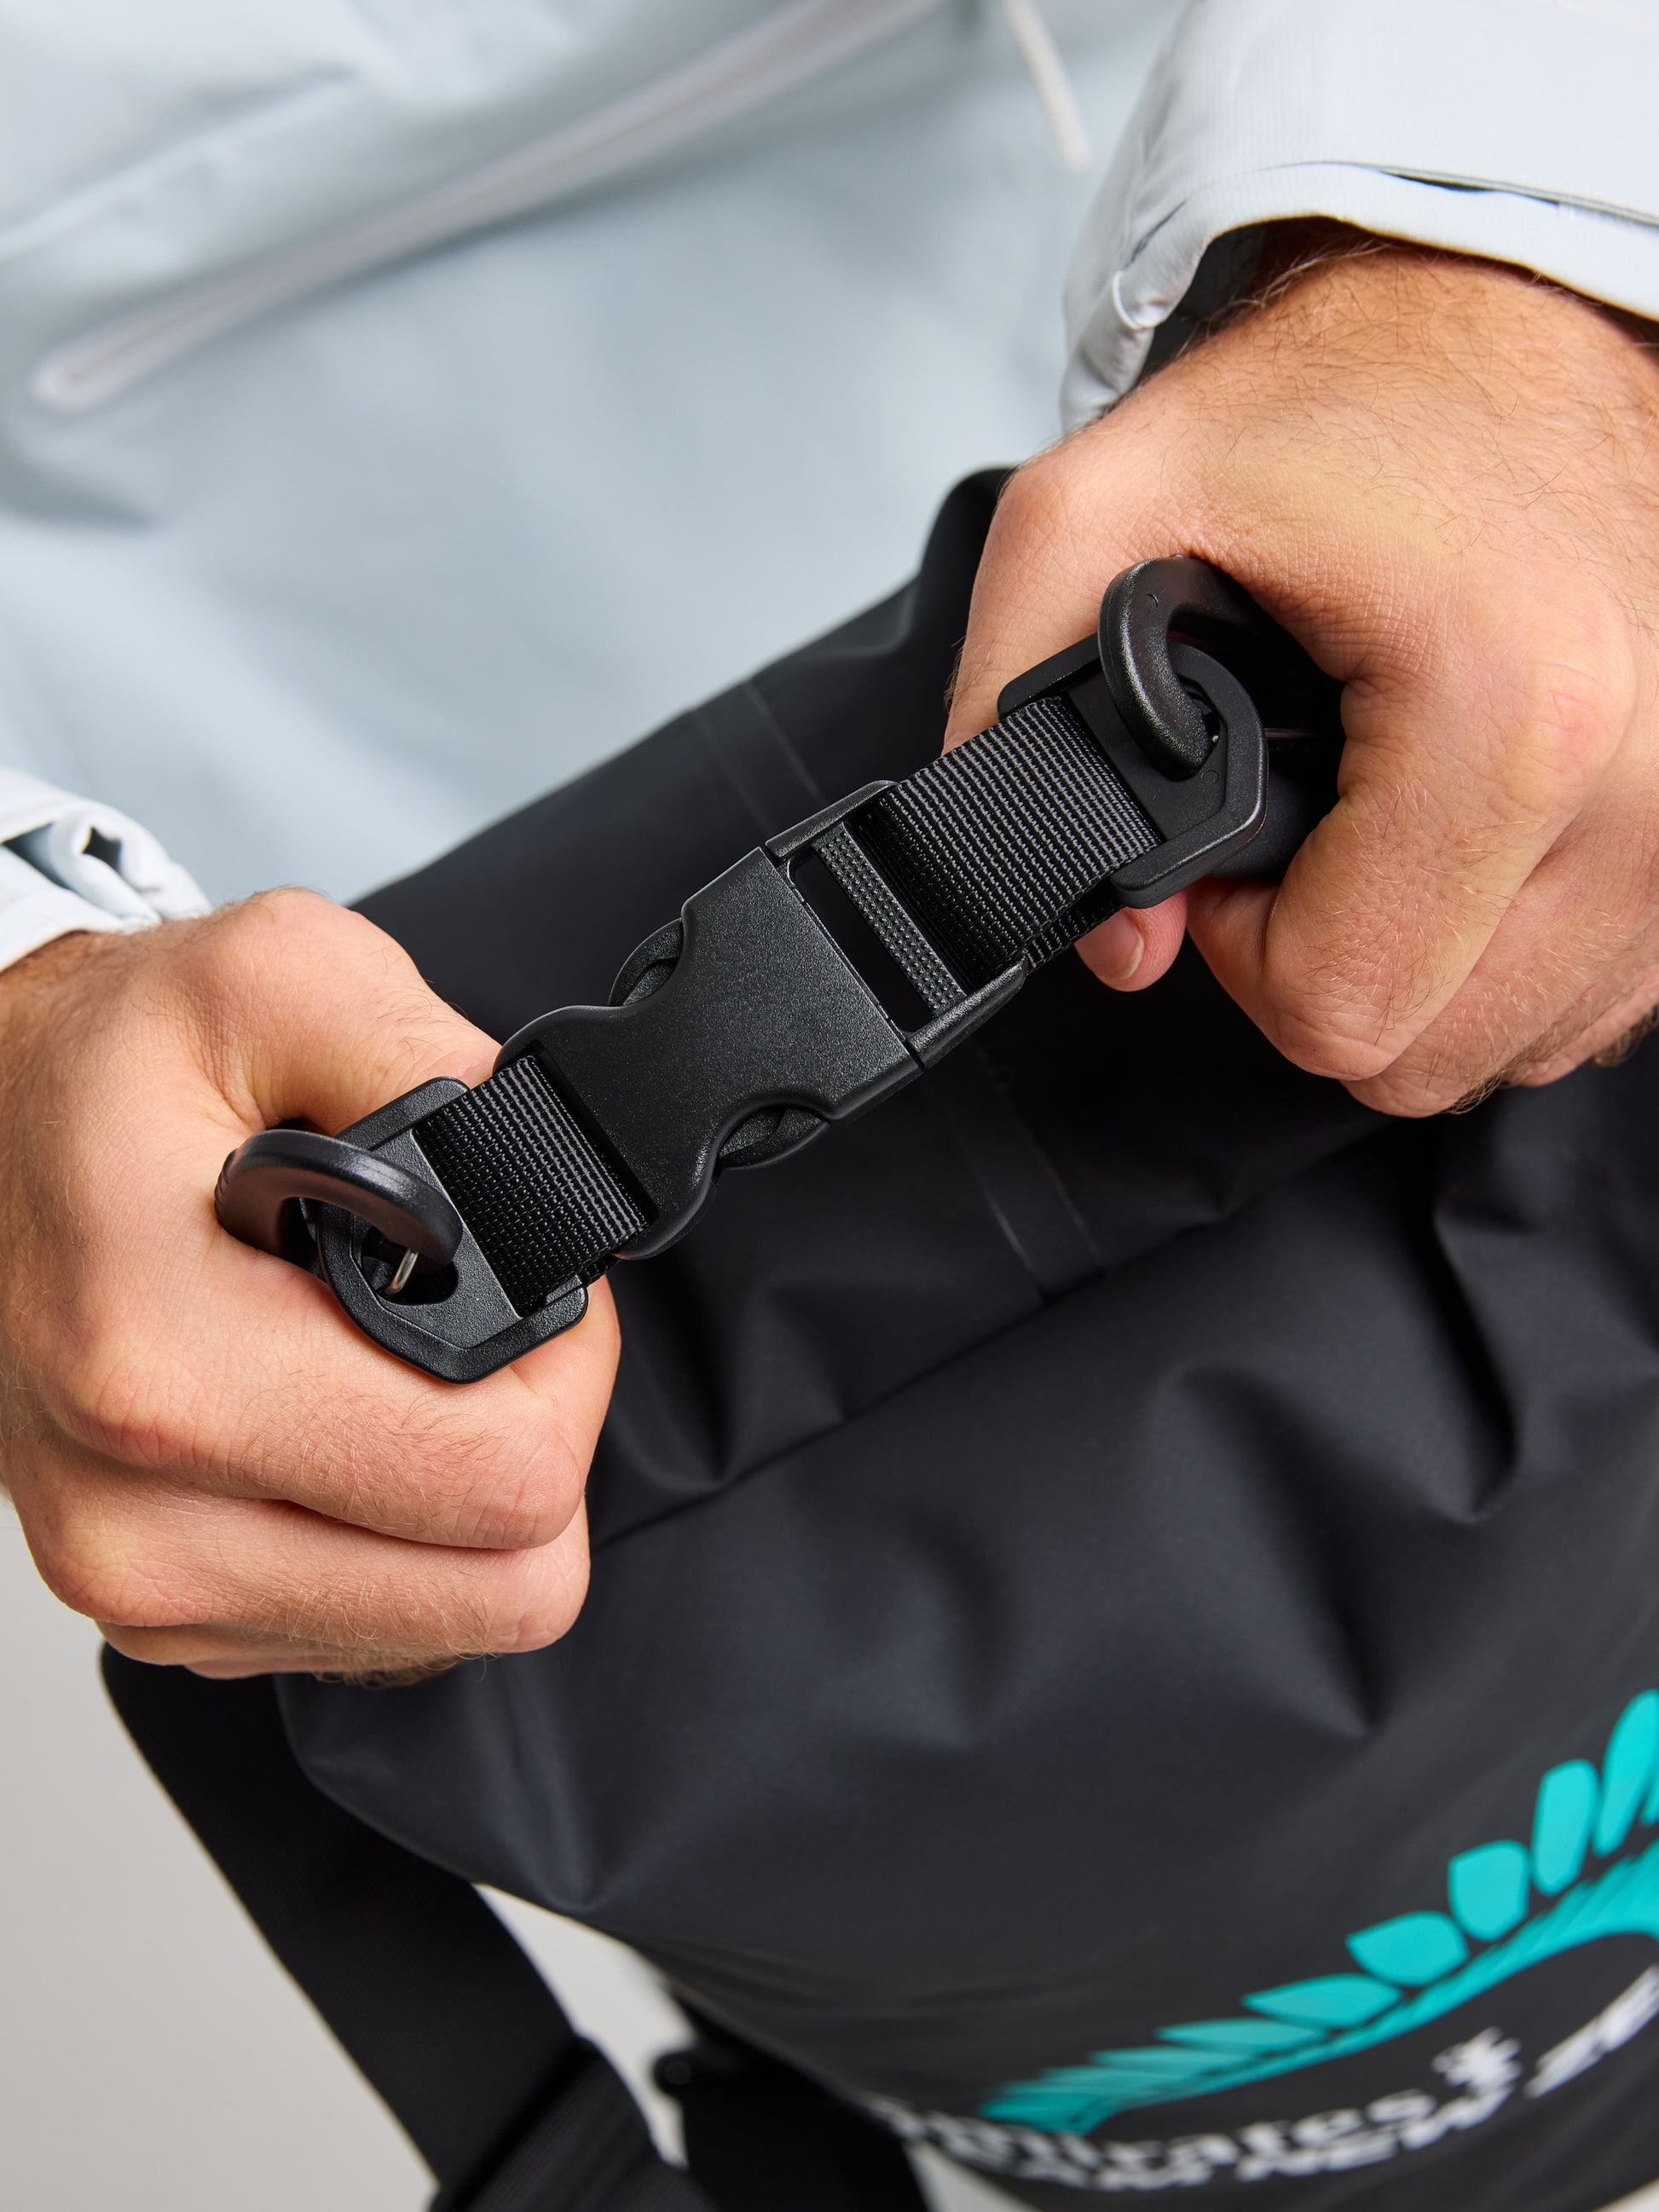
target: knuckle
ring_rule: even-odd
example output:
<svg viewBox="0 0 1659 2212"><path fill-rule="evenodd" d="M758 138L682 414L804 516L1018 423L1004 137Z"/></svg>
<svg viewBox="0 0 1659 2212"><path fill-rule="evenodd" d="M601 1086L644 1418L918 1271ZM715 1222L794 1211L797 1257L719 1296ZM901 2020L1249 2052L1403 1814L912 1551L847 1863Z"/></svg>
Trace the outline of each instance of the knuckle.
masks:
<svg viewBox="0 0 1659 2212"><path fill-rule="evenodd" d="M293 886L282 886L258 893L228 911L228 919L246 941L259 943L272 931L328 934L358 919L316 892Z"/></svg>
<svg viewBox="0 0 1659 2212"><path fill-rule="evenodd" d="M260 893L211 917L189 940L186 955L188 981L204 1006L211 1011L241 1010L252 998L298 960L301 972L310 961L337 957L341 939L351 933L342 924L373 927L316 894L301 890L283 888Z"/></svg>
<svg viewBox="0 0 1659 2212"><path fill-rule="evenodd" d="M330 904L314 894L300 890L282 888L259 893L215 915L210 929L198 940L204 959L215 966L229 967L257 962L267 952L274 937L306 933L325 927Z"/></svg>
<svg viewBox="0 0 1659 2212"><path fill-rule="evenodd" d="M504 1656L540 1650L563 1637L574 1624L585 1600L588 1582L588 1559L585 1544L574 1557L564 1551L550 1560L546 1553L532 1555L526 1571L514 1578L492 1609L485 1631L488 1640L483 1648Z"/></svg>
<svg viewBox="0 0 1659 2212"><path fill-rule="evenodd" d="M1068 452L1063 449L1037 456L1015 472L1001 492L994 523L994 535L1000 540L1011 541L1024 555L1064 533L1074 505L1073 469Z"/></svg>
<svg viewBox="0 0 1659 2212"><path fill-rule="evenodd" d="M285 889L260 894L205 923L182 969L184 1019L202 1062L220 1089L242 1103L251 1066L258 1065L282 1082L295 1038L318 1039L321 1022L331 1021L340 1042L336 1067L373 1062L379 1085L404 1088L431 1073L433 1062L453 1054L469 1028L428 988L404 949L371 921L309 891Z"/></svg>
<svg viewBox="0 0 1659 2212"><path fill-rule="evenodd" d="M1426 1118L1484 1095L1484 1086L1398 1064L1375 1079L1349 1082L1347 1086L1359 1103L1391 1117L1408 1119Z"/></svg>
<svg viewBox="0 0 1659 2212"><path fill-rule="evenodd" d="M157 1471L193 1464L198 1452L197 1423L185 1406L162 1386L162 1377L178 1375L172 1364L133 1337L118 1336L112 1342L96 1344L52 1378L44 1389L48 1414L62 1434L90 1452L126 1466Z"/></svg>
<svg viewBox="0 0 1659 2212"><path fill-rule="evenodd" d="M1532 635L1525 653L1511 663L1498 720L1498 786L1505 811L1548 819L1575 805L1605 770L1631 722L1636 687L1634 658L1623 627L1604 599L1581 593Z"/></svg>
<svg viewBox="0 0 1659 2212"><path fill-rule="evenodd" d="M188 1591L162 1566L145 1559L132 1539L113 1537L83 1523L55 1541L36 1542L35 1557L42 1578L56 1596L72 1610L98 1622L146 1630L171 1629L189 1624L196 1616Z"/></svg>
<svg viewBox="0 0 1659 2212"><path fill-rule="evenodd" d="M1322 898L1315 909L1274 919L1269 929L1263 971L1271 1036L1285 1055L1310 1073L1349 1085L1373 1080L1412 1048L1444 998L1452 973L1443 921L1433 908L1400 896L1389 873L1345 884L1340 900Z"/></svg>
<svg viewBox="0 0 1659 2212"><path fill-rule="evenodd" d="M1273 1041L1288 1060L1311 1073L1346 1084L1377 1077L1395 1056L1385 1035L1390 984L1386 974L1354 974L1322 949L1294 950L1280 945L1271 949L1265 977Z"/></svg>
<svg viewBox="0 0 1659 2212"><path fill-rule="evenodd" d="M265 1640L295 1650L332 1652L347 1672L443 1668L467 1659L538 1650L562 1637L574 1622L586 1595L587 1575L586 1542L578 1540L548 1550L507 1554L477 1554L453 1566L424 1563L418 1576L402 1583L336 1575L301 1589L270 1592L258 1613L244 1623Z"/></svg>
<svg viewBox="0 0 1659 2212"><path fill-rule="evenodd" d="M106 1621L99 1623L106 1642L121 1655L150 1666L183 1668L210 1679L225 1680L270 1672L273 1654L256 1644L251 1645L235 1634L222 1632L209 1625L191 1623L168 1628L149 1627Z"/></svg>
<svg viewBox="0 0 1659 2212"><path fill-rule="evenodd" d="M144 1663L164 1666L179 1663L184 1656L184 1648L191 1642L187 1632L176 1635L138 1624L131 1624L105 1616L97 1616L104 1641L120 1656Z"/></svg>
<svg viewBox="0 0 1659 2212"><path fill-rule="evenodd" d="M1390 1054L1383 1044L1346 1030L1333 1011L1313 1010L1281 1012L1274 1021L1273 1040L1285 1056L1308 1073L1350 1085L1376 1079L1389 1064Z"/></svg>
<svg viewBox="0 0 1659 2212"><path fill-rule="evenodd" d="M452 1496L453 1540L469 1547L504 1551L534 1551L562 1534L581 1500L586 1470L544 1412L538 1421L497 1425L450 1441L441 1453Z"/></svg>
<svg viewBox="0 0 1659 2212"><path fill-rule="evenodd" d="M1621 723L1620 703L1606 672L1558 657L1533 663L1528 672L1516 737L1509 752L1510 773L1506 781L1515 802L1530 812L1550 813L1578 792L1602 769L1616 740Z"/></svg>
<svg viewBox="0 0 1659 2212"><path fill-rule="evenodd" d="M533 1552L561 1535L580 1505L586 1468L545 1405L521 1412L511 1397L483 1387L476 1396L417 1397L398 1410L364 1407L296 1479L285 1426L270 1434L259 1455L261 1486L288 1494L298 1481L306 1498L324 1497L331 1516L388 1534L477 1552Z"/></svg>
<svg viewBox="0 0 1659 2212"><path fill-rule="evenodd" d="M1011 475L1002 489L997 504L997 515L1018 515L1050 512L1059 495L1060 471L1054 452L1044 453L1027 460Z"/></svg>

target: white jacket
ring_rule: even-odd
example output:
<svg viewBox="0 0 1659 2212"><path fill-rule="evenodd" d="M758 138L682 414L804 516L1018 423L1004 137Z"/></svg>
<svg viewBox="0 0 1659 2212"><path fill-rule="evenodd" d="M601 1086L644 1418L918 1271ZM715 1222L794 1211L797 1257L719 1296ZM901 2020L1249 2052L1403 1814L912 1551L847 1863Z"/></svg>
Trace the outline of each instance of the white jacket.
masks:
<svg viewBox="0 0 1659 2212"><path fill-rule="evenodd" d="M297 878L343 896L424 856L899 580L950 477L1046 441L1063 348L1053 301L1086 188L1060 161L1025 63L1033 62L1068 150L1078 134L1022 0L292 0L277 10L242 0L0 0L0 756L38 780L0 779L0 961L97 911L118 927L191 902L137 830L62 794L88 789L150 824L219 896ZM1313 212L1533 266L1588 294L1659 313L1659 143L1646 120L1659 80L1659 0L1042 0L1086 132L1116 157L1083 228L1068 292L1072 419L1127 390L1213 239L1279 216Z"/></svg>

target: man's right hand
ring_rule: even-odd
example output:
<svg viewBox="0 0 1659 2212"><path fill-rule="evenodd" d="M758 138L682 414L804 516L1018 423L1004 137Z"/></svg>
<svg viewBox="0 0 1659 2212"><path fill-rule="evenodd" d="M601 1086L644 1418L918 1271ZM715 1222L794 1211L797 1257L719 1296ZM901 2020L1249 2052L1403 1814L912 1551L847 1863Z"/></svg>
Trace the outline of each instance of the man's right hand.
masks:
<svg viewBox="0 0 1659 2212"><path fill-rule="evenodd" d="M582 1486L615 1373L615 1311L602 1283L580 1327L464 1390L414 1371L358 1334L320 1281L234 1240L216 1222L210 1195L223 1158L250 1133L297 1117L331 1133L431 1077L483 1078L495 1056L492 1042L432 994L401 950L371 923L306 894L287 892L135 936L64 938L0 976L0 1468L46 1583L128 1656L222 1676L297 1670L361 1674L420 1672L469 1654L534 1650L562 1634L582 1603L587 1564Z"/></svg>

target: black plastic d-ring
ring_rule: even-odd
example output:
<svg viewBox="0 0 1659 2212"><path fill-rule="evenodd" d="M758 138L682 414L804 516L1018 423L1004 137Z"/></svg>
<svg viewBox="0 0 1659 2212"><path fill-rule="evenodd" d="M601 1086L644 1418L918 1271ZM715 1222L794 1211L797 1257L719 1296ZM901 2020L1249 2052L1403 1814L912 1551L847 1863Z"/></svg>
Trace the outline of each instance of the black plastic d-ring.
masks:
<svg viewBox="0 0 1659 2212"><path fill-rule="evenodd" d="M1200 708L1187 691L1170 663L1170 634L1173 628L1248 678L1248 659L1267 649L1304 659L1300 647L1223 571L1192 557L1145 561L1117 577L1103 600L1098 632L1100 659L1118 710L1151 761L1166 775L1185 778L1204 768L1213 742ZM1240 647L1247 656L1246 667L1237 666Z"/></svg>
<svg viewBox="0 0 1659 2212"><path fill-rule="evenodd" d="M452 1262L465 1233L459 1213L443 1191L377 1154L339 1139L300 1129L276 1129L252 1137L226 1160L215 1190L215 1206L221 1224L241 1241L283 1257L283 1210L289 1200L301 1197L340 1207L371 1224L394 1245L416 1253L422 1273Z"/></svg>

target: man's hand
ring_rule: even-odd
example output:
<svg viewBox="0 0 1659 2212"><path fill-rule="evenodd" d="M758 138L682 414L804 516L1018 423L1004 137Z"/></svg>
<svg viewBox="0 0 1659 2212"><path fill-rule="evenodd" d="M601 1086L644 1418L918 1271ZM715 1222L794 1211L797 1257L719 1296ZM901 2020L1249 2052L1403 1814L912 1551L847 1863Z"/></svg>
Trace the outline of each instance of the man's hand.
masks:
<svg viewBox="0 0 1659 2212"><path fill-rule="evenodd" d="M1080 948L1103 981L1137 989L1164 972L1187 929L1225 988L1289 1057L1385 1111L1420 1115L1448 1107L1501 1080L1547 1083L1614 1042L1659 1001L1659 362L1618 318L1495 264L1376 246L1322 260L1162 371L1112 414L1027 466L1005 494L980 571L951 720L951 743L988 724L1001 684L1093 629L1103 589L1122 568L1147 556L1193 553L1233 574L1346 687L1340 799L1277 887L1211 881L1149 913L1112 916Z"/></svg>
<svg viewBox="0 0 1659 2212"><path fill-rule="evenodd" d="M127 938L66 938L0 976L0 1467L44 1578L127 1655L222 1675L296 1669L354 1674L416 1672L471 1653L532 1650L560 1636L581 1605L587 1569L582 1487L617 1358L614 1310L602 1285L580 1327L484 1382L460 1390L410 1370L346 1326L330 1291L292 1266L237 1243L216 1224L210 1196L222 1160L249 1133L298 1116L331 1132L438 1074L478 1080L494 1058L491 1042L428 991L399 948L367 921L301 893L278 893L212 918Z"/></svg>

